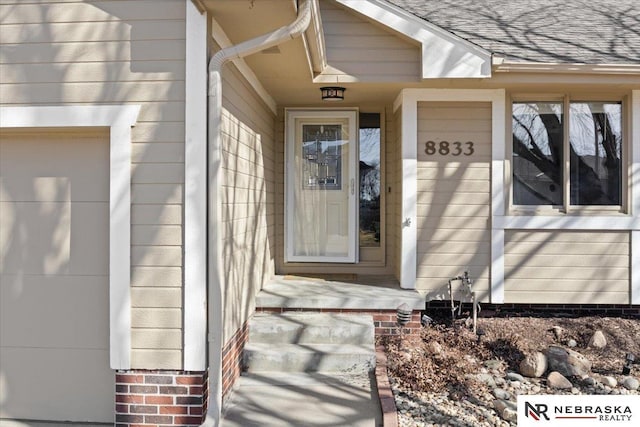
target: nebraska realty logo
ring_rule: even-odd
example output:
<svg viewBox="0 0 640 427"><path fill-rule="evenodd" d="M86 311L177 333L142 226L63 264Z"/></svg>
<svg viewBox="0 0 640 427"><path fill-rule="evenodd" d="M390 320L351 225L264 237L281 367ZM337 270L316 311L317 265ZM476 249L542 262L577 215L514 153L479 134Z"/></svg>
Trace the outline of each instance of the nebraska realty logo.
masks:
<svg viewBox="0 0 640 427"><path fill-rule="evenodd" d="M635 426L640 425L640 395L521 395L516 398L518 411L517 422L518 427L536 426L540 427L571 426L585 426L583 427L608 425L623 426Z"/></svg>

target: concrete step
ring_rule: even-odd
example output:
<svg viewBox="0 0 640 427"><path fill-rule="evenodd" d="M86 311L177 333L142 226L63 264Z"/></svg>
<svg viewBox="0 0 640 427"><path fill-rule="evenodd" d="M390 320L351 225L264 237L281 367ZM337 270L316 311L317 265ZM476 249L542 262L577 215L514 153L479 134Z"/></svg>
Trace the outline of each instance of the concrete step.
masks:
<svg viewBox="0 0 640 427"><path fill-rule="evenodd" d="M375 376L367 374L352 375L347 374L296 373L269 372L242 375L230 397L225 400L222 427L257 427L326 426L373 427L382 425L382 416L375 383Z"/></svg>
<svg viewBox="0 0 640 427"><path fill-rule="evenodd" d="M250 340L243 351L243 364L246 371L251 373L280 371L281 372L330 372L353 373L364 373L372 371L375 367L375 352L373 344L363 344L359 345L347 344L291 344L255 343Z"/></svg>
<svg viewBox="0 0 640 427"><path fill-rule="evenodd" d="M333 344L369 344L373 345L375 332L372 316L364 315L349 315L330 313L323 313L297 312L295 313L271 314L258 313L251 320L249 326L249 342L279 344L289 343L294 344L320 343Z"/></svg>

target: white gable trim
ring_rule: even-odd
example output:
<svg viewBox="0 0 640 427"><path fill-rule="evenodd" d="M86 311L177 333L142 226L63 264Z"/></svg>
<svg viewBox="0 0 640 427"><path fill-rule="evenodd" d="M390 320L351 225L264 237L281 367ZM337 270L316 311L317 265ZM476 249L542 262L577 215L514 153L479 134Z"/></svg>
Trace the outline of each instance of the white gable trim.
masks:
<svg viewBox="0 0 640 427"><path fill-rule="evenodd" d="M112 369L130 369L131 330L130 265L131 193L131 127L135 125L140 109L140 105L114 105L112 106L52 106L30 107L0 107L0 128L42 128L107 127L110 131L110 202L109 259L110 354L110 364Z"/></svg>
<svg viewBox="0 0 640 427"><path fill-rule="evenodd" d="M334 0L339 3L420 43L422 47L422 79L451 78L482 78L491 77L491 53L439 27L417 17L400 8L380 0Z"/></svg>

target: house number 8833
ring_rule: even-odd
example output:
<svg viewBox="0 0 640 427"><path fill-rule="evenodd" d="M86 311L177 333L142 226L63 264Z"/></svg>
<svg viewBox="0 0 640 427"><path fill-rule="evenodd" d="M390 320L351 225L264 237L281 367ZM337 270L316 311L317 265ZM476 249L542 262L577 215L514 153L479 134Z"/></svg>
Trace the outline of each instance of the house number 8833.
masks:
<svg viewBox="0 0 640 427"><path fill-rule="evenodd" d="M438 154L444 156L449 155L458 156L462 155L469 156L474 153L474 143L470 141L464 142L454 141L456 142L441 141L438 143L430 140L425 143L425 154L430 155Z"/></svg>

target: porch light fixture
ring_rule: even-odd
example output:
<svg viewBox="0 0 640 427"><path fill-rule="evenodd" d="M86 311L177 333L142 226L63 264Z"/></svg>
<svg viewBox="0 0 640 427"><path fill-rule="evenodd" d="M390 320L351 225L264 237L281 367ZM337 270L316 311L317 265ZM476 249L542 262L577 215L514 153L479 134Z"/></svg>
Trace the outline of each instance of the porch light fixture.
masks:
<svg viewBox="0 0 640 427"><path fill-rule="evenodd" d="M346 89L343 87L331 86L326 87L322 87L320 88L322 95L322 101L344 101L344 93Z"/></svg>

